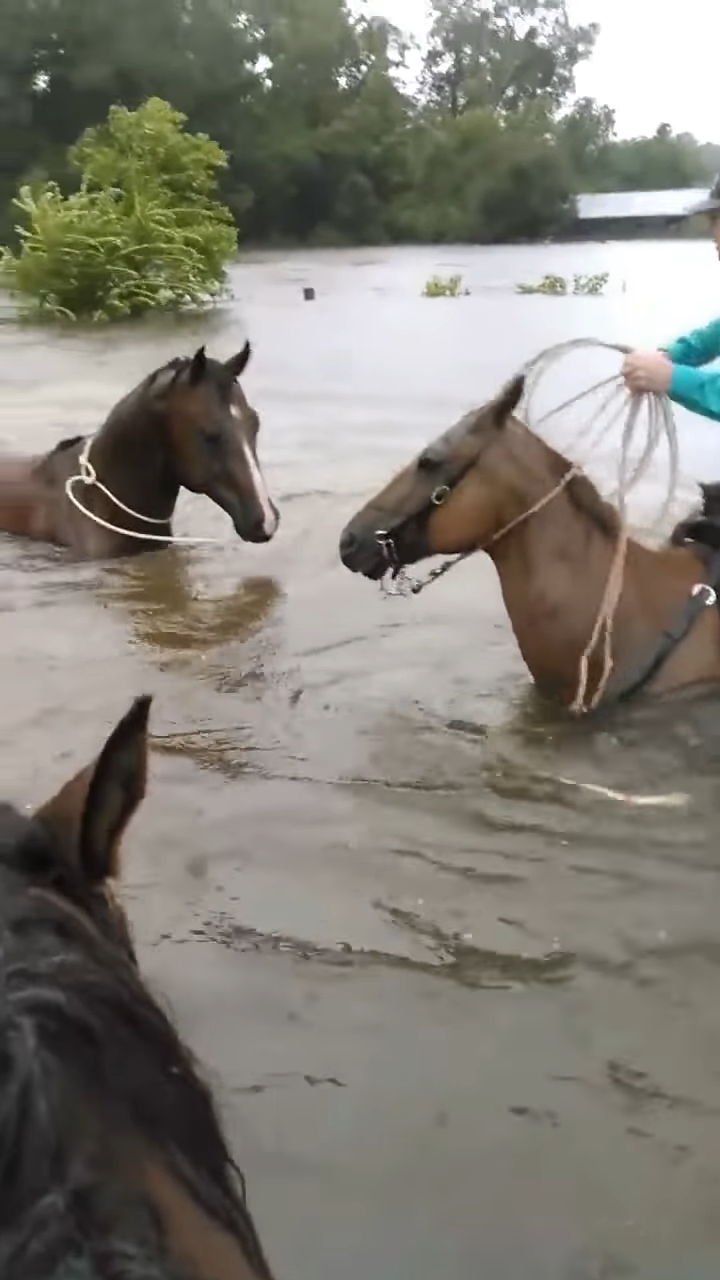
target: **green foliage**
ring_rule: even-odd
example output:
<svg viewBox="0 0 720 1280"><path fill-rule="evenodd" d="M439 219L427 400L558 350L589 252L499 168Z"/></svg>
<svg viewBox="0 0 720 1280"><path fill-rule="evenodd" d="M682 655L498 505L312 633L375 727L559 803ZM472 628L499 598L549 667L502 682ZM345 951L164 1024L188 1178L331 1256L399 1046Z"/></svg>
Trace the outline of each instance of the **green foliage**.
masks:
<svg viewBox="0 0 720 1280"><path fill-rule="evenodd" d="M36 190L25 184L14 202L22 216L19 251L4 250L0 259L0 277L31 313L64 318L117 319L159 307L202 306L223 293L226 265L236 253L236 232L230 212L213 199L217 171L226 163L223 152L209 137L184 133L185 117L161 100L151 99L135 112L113 106L104 125L87 130L70 152L70 165L80 172L80 189L65 197L56 183L48 180Z"/></svg>
<svg viewBox="0 0 720 1280"><path fill-rule="evenodd" d="M435 275L429 278L424 287L422 296L430 298L444 297L455 298L462 296L469 296L470 290L463 287L462 275L457 274L447 277L443 277Z"/></svg>
<svg viewBox="0 0 720 1280"><path fill-rule="evenodd" d="M571 293L575 296L598 296L602 294L609 280L609 274L605 273L591 275L574 275L570 281L565 277L553 274L547 274L537 283L519 283L516 287L516 293L528 295L565 296Z"/></svg>
<svg viewBox="0 0 720 1280"><path fill-rule="evenodd" d="M516 287L516 292L520 294L532 295L565 296L568 292L568 283L565 277L549 274L536 283L519 283Z"/></svg>
<svg viewBox="0 0 720 1280"><path fill-rule="evenodd" d="M599 273L592 275L575 275L573 278L573 294L577 296L600 296L604 291L609 279L609 273Z"/></svg>
<svg viewBox="0 0 720 1280"><path fill-rule="evenodd" d="M424 85L429 102L454 117L471 108L512 111L538 100L558 109L573 91L575 67L591 53L598 30L597 26L573 26L568 17L566 0L432 0L432 21L424 71Z"/></svg>
<svg viewBox="0 0 720 1280"><path fill-rule="evenodd" d="M171 124L156 122L152 137L127 148L127 119L155 94L185 114L191 134L208 133L228 155L227 167L211 168L224 201L247 240L274 243L376 243L393 240L490 242L546 238L566 228L575 193L708 184L720 164L720 149L660 126L653 138L617 140L612 111L588 98L574 101L575 72L592 51L596 28L570 21L566 0L430 0L430 30L421 58L420 87L410 93L407 59L411 41L389 23L348 0L215 0L92 0L3 0L0 13L0 216L2 234L13 236L11 200L18 187L54 181L65 194L78 194L78 170L68 160L68 149L87 126L97 126L117 102L127 107L71 153L88 177L86 193L140 178L158 219L173 197L196 215L198 198L213 199L200 140L186 162L173 146ZM102 224L111 239L118 228Z"/></svg>

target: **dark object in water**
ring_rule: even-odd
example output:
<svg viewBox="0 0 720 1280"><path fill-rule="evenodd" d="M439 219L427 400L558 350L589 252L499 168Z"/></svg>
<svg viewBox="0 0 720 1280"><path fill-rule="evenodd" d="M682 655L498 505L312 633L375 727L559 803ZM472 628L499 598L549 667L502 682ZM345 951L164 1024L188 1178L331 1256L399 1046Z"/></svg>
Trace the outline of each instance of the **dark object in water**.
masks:
<svg viewBox="0 0 720 1280"><path fill-rule="evenodd" d="M305 301L314 301L316 298L316 293L313 287L307 286L303 288L303 296Z"/></svg>

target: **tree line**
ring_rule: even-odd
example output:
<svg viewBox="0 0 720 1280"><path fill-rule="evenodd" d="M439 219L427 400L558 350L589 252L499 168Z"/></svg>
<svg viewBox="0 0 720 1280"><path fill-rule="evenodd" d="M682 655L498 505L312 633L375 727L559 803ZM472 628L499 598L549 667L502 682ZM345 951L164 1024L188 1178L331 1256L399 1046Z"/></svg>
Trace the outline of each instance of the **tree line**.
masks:
<svg viewBox="0 0 720 1280"><path fill-rule="evenodd" d="M2 0L0 18L0 236L9 236L15 216L10 202L20 183L55 181L68 192L77 179L68 163L68 149L86 129L103 121L114 103L134 109L151 97L163 98L188 117L188 129L206 133L228 153L220 192L240 229L242 242L331 244L430 241L494 242L547 236L562 227L578 191L638 190L705 185L720 166L720 148L660 125L653 136L620 141L609 107L574 95L576 69L592 52L598 28L571 23L564 0L432 0L432 19L425 47L372 12L352 10L345 0Z"/></svg>

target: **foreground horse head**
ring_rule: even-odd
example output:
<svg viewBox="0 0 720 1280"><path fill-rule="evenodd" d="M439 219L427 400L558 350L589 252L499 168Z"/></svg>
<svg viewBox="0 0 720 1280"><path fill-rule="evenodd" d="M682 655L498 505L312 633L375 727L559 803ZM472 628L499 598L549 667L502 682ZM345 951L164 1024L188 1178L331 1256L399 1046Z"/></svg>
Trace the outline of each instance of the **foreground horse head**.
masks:
<svg viewBox="0 0 720 1280"><path fill-rule="evenodd" d="M120 839L146 791L148 698L139 698L113 731L95 762L72 779L31 817L6 804L0 805L0 1274L4 1280L63 1280L111 1276L131 1280L251 1280L270 1276L211 1097L170 1021L146 989L137 969L127 921L111 887L120 870Z"/></svg>
<svg viewBox="0 0 720 1280"><path fill-rule="evenodd" d="M644 687L659 692L720 678L719 621L712 590L702 584L705 570L696 549L673 546L654 551L629 538L616 509L603 499L589 478L514 416L524 390L524 378L516 377L492 401L473 411L425 448L348 522L340 537L340 556L347 569L378 581L388 573L402 581L404 568L434 555L465 556L484 549L497 568L505 603L521 652L536 683L551 696L576 710L586 710L606 695L617 701ZM720 587L720 561L712 571L709 586ZM432 577L411 586L416 592L431 581Z"/></svg>
<svg viewBox="0 0 720 1280"><path fill-rule="evenodd" d="M102 558L132 554L172 541L172 519L181 487L205 495L229 515L240 538L252 543L268 542L278 529L279 515L265 484L257 453L259 417L247 400L238 380L251 359L248 345L224 363L207 356L203 346L190 358L175 359L150 375L116 405L96 435L63 440L47 454L37 458L0 458L0 530L68 547L82 558Z"/></svg>

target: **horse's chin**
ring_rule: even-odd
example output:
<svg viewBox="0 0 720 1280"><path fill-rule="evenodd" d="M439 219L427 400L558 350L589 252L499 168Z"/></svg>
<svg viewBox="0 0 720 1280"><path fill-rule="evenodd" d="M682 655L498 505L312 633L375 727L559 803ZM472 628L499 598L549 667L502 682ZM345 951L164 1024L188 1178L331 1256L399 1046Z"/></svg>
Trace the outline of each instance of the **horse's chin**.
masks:
<svg viewBox="0 0 720 1280"><path fill-rule="evenodd" d="M359 571L363 577L371 581L381 581L390 570L387 561L384 557L374 564L364 568Z"/></svg>
<svg viewBox="0 0 720 1280"><path fill-rule="evenodd" d="M355 566L353 571L372 581L379 581L387 575L394 577L401 571L426 559L431 553L424 549L405 547L396 544L394 551L394 557L391 562L384 550L378 548L377 553L371 558L366 558L364 562Z"/></svg>
<svg viewBox="0 0 720 1280"><path fill-rule="evenodd" d="M426 559L431 553L428 547L424 519L417 519L407 523L403 528L396 530L389 536L379 529L371 532L364 530L358 534L349 525L340 537L340 559L347 570L373 581L379 581L387 574Z"/></svg>

